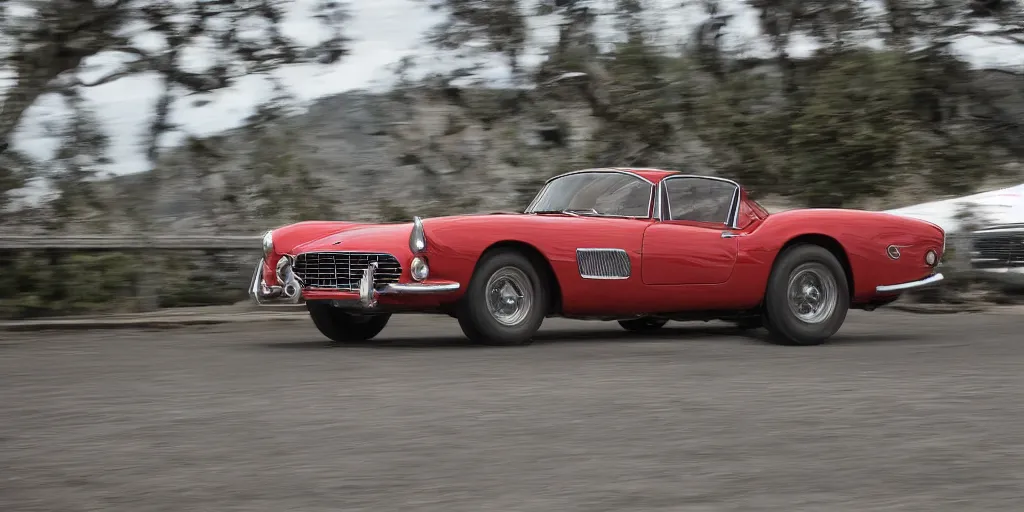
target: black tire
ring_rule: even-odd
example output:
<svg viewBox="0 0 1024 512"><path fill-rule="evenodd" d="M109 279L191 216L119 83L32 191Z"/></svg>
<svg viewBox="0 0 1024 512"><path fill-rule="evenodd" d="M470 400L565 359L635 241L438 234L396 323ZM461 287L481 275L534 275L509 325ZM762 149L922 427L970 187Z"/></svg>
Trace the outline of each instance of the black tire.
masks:
<svg viewBox="0 0 1024 512"><path fill-rule="evenodd" d="M485 255L477 266L464 295L457 308L457 319L465 335L473 342L486 345L527 345L532 343L532 337L541 326L548 310L550 294L545 283L533 262L518 250L502 249ZM511 290L521 295L514 314L503 316L500 311L493 313L488 305L488 286L493 277L492 286L504 283L511 285Z"/></svg>
<svg viewBox="0 0 1024 512"><path fill-rule="evenodd" d="M667 324L668 320L649 317L643 317L634 319L618 321L619 325L624 329L631 332L639 332L637 333L652 332L658 330Z"/></svg>
<svg viewBox="0 0 1024 512"><path fill-rule="evenodd" d="M328 304L316 303L307 303L307 309L314 324L321 333L335 343L352 343L370 340L380 333L386 326L391 316L387 314L362 315L350 313L338 308L333 307Z"/></svg>
<svg viewBox="0 0 1024 512"><path fill-rule="evenodd" d="M843 267L835 256L828 250L818 245L797 245L786 250L777 259L768 282L765 305L767 319L766 326L772 335L772 340L777 344L806 346L822 344L838 331L844 322L849 309L850 299L849 287ZM790 307L789 289L791 277L811 277L808 282L810 293L802 298L813 299L815 289L821 306L820 314L802 318ZM830 296L835 298L834 307L829 308Z"/></svg>

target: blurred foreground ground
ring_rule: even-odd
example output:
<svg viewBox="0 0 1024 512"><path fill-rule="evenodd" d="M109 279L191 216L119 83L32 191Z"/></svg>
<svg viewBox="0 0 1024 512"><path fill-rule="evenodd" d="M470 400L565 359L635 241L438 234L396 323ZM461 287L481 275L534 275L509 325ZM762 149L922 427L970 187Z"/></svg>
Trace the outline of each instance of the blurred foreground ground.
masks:
<svg viewBox="0 0 1024 512"><path fill-rule="evenodd" d="M413 510L459 512L823 510L838 511L911 510L918 511L1019 510L1024 490L1024 349L1020 314L916 315L854 312L831 345L798 349L769 345L719 324L673 324L662 333L639 339L610 324L549 320L534 346L506 349L467 346L452 318L396 317L377 345L331 348L306 320L185 327L179 329L52 332L0 332L0 402L5 407L0 429L0 511L282 511Z"/></svg>

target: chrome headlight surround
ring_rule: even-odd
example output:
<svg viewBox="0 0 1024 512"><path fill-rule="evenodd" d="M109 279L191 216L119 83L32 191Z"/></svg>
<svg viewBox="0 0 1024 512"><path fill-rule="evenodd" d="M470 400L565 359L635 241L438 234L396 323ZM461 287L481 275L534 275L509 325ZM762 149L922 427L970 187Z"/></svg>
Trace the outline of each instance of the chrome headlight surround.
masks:
<svg viewBox="0 0 1024 512"><path fill-rule="evenodd" d="M262 249L264 258L268 258L273 252L274 248L272 231L268 231L263 235L262 242Z"/></svg>
<svg viewBox="0 0 1024 512"><path fill-rule="evenodd" d="M417 216L413 220L413 226L410 234L409 243L410 249L414 256L410 263L410 274L414 281L424 281L429 275L429 268L425 256L421 254L427 249L427 242L424 229L421 218Z"/></svg>
<svg viewBox="0 0 1024 512"><path fill-rule="evenodd" d="M294 274L292 269L293 265L293 260L290 256L284 255L279 260L276 266L275 274L280 283L284 284L294 280Z"/></svg>
<svg viewBox="0 0 1024 512"><path fill-rule="evenodd" d="M417 216L413 220L413 226L410 234L409 243L410 250L414 254L421 253L427 249L427 242L421 218Z"/></svg>

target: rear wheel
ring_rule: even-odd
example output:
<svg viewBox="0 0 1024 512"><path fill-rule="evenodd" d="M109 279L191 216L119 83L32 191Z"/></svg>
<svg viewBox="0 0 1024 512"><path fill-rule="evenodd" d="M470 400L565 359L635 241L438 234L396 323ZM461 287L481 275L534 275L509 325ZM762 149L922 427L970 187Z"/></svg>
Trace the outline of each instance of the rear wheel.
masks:
<svg viewBox="0 0 1024 512"><path fill-rule="evenodd" d="M505 249L485 255L475 270L465 294L458 307L457 318L464 333L472 342L490 345L526 345L532 343L532 337L540 327L546 314L550 295L539 273L530 259L518 251Z"/></svg>
<svg viewBox="0 0 1024 512"><path fill-rule="evenodd" d="M390 314L363 315L350 313L341 309L333 307L328 304L316 303L308 303L307 308L315 326L326 337L337 343L348 343L366 341L372 339L384 329L390 318Z"/></svg>
<svg viewBox="0 0 1024 512"><path fill-rule="evenodd" d="M849 308L850 294L844 270L837 258L825 248L814 245L799 245L788 249L780 256L770 276L766 296L767 327L777 343L793 345L820 345L837 332L844 322Z"/></svg>
<svg viewBox="0 0 1024 512"><path fill-rule="evenodd" d="M650 332L655 331L666 325L668 320L649 317L643 317L634 319L618 321L619 325L624 329L631 332Z"/></svg>

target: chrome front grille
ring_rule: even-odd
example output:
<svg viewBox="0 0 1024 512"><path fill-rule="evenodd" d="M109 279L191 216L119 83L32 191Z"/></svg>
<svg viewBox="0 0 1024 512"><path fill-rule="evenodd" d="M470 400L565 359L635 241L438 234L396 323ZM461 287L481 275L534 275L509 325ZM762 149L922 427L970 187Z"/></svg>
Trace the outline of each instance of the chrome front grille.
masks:
<svg viewBox="0 0 1024 512"><path fill-rule="evenodd" d="M1024 229L985 233L975 233L972 245L972 263L975 268L1005 268L1024 267Z"/></svg>
<svg viewBox="0 0 1024 512"><path fill-rule="evenodd" d="M360 279L371 262L377 262L374 285L398 283L402 270L401 265L393 255L384 253L352 252L313 252L300 254L296 258L293 270L305 288L351 291L357 291Z"/></svg>
<svg viewBox="0 0 1024 512"><path fill-rule="evenodd" d="M619 249L587 248L585 249L577 249L577 260L580 276L587 279L625 279L631 276L631 263L628 255L625 250Z"/></svg>

